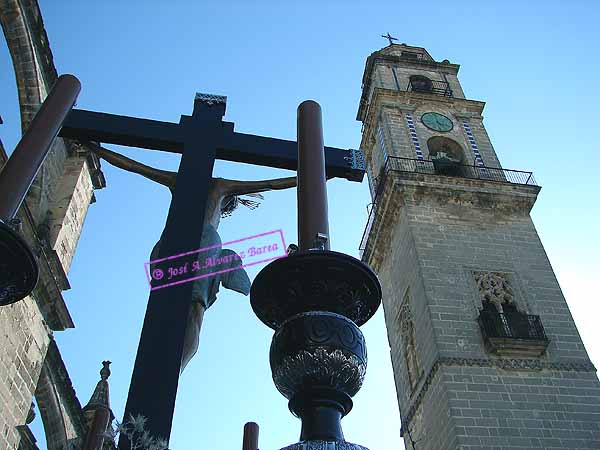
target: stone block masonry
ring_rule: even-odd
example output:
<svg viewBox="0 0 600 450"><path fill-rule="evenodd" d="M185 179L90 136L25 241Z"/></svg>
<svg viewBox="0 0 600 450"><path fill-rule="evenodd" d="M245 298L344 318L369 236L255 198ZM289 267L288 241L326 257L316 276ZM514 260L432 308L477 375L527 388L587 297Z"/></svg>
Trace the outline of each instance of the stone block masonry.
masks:
<svg viewBox="0 0 600 450"><path fill-rule="evenodd" d="M404 430L424 447L469 450L494 448L521 449L555 448L568 450L600 448L600 385L529 214L539 188L456 178L393 173L388 195L400 197L393 204L401 205L392 222L382 221L382 227L391 227L391 243L378 242L380 248L374 254L385 253L377 268L384 290L384 308ZM539 316L550 341L545 354L539 358L497 356L486 351L477 318L482 307L482 298L474 277L480 270L505 274L510 281L515 303L522 311ZM424 370L414 389L409 381L406 353L397 318L400 305L408 292L415 322L417 354Z"/></svg>
<svg viewBox="0 0 600 450"><path fill-rule="evenodd" d="M0 449L17 449L19 442L19 435L15 426L24 424L36 388L42 365L50 339L49 330L36 303L30 296L22 301L12 305L0 308L0 338L3 342L0 346Z"/></svg>

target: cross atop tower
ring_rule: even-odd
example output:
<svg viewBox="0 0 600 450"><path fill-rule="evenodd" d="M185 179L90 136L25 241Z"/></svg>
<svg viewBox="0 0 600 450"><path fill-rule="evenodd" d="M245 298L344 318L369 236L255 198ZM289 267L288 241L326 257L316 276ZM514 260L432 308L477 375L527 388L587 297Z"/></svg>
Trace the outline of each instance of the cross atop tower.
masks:
<svg viewBox="0 0 600 450"><path fill-rule="evenodd" d="M398 39L391 36L388 31L387 35L381 35L381 37L388 39L391 46L393 43L393 41L397 41Z"/></svg>

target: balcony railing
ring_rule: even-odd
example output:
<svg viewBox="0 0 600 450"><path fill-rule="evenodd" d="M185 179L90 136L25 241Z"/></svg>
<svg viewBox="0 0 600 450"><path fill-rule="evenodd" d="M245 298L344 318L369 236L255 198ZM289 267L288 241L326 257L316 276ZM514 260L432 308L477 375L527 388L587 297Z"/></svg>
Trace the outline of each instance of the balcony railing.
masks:
<svg viewBox="0 0 600 450"><path fill-rule="evenodd" d="M509 313L500 313L492 311L481 311L478 319L484 338L526 339L541 340L547 340L546 335L539 316L535 315L529 315L517 312Z"/></svg>
<svg viewBox="0 0 600 450"><path fill-rule="evenodd" d="M471 179L478 179L508 183L531 185L536 185L532 172L529 172L473 165L450 164L441 161L412 159L408 158L394 157L388 157L384 169L387 172L391 171L406 172L413 172L434 175L441 175L466 178Z"/></svg>
<svg viewBox="0 0 600 450"><path fill-rule="evenodd" d="M417 92L422 93L429 93L448 97L452 97L453 95L452 91L448 83L443 81L437 81L427 80L426 82L422 80L410 80L407 89L409 91Z"/></svg>
<svg viewBox="0 0 600 450"><path fill-rule="evenodd" d="M379 175L374 181L375 189L373 202L359 248L361 258L366 248L370 232L377 214L382 192L389 172L416 173L430 175L438 175L483 180L495 182L508 183L524 185L537 185L532 172L521 171L471 165L450 164L446 162L396 157L388 157Z"/></svg>
<svg viewBox="0 0 600 450"><path fill-rule="evenodd" d="M546 335L539 316L535 315L530 315L518 312L506 313L500 313L492 311L481 311L478 320L482 333L486 347L490 351L502 355L517 355L538 356L544 353L548 345L549 341Z"/></svg>

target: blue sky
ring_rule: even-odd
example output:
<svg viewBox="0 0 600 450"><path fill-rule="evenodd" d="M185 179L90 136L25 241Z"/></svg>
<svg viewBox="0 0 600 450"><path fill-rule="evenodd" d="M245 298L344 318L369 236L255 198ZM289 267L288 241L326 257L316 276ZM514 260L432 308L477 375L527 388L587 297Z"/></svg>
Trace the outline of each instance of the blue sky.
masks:
<svg viewBox="0 0 600 450"><path fill-rule="evenodd" d="M301 100L314 99L322 105L326 145L344 148L359 147L361 124L355 120L366 56L388 44L380 35L388 32L410 45L424 46L436 60L447 59L462 66L458 76L468 98L486 101L485 124L504 168L532 170L543 189L531 214L594 364L600 365L600 334L597 330L598 298L596 283L598 260L598 171L600 150L597 137L600 63L598 57L600 7L594 1L470 2L278 2L108 1L94 2L39 0L58 72L76 74L84 85L77 104L80 108L176 122L181 114L190 114L196 91L228 95L226 120L235 122L237 131L295 140L296 109ZM162 230L170 198L167 189L103 163L108 188L96 192L97 202L90 207L70 275L72 289L64 293L77 328L55 334L81 403L86 403L95 385L103 358L112 360L111 403L117 418L122 415L148 294L143 265ZM247 297L223 290L216 304L206 314L198 353L181 378L171 442L172 450L240 447L243 423L252 419L261 425L261 449L280 448L297 440L301 426L271 382L267 351L273 333L253 315ZM369 366L364 387L355 398L355 409L342 421L347 439L374 449L403 448L382 310L363 328L369 351ZM332 248L356 256L370 198L367 185L332 179L328 184ZM296 191L266 193L264 202L255 212L241 209L219 227L224 241L281 228L287 242L296 242ZM16 87L6 44L0 47L1 138L10 153L20 134ZM218 162L214 175L234 179L258 179L292 175L288 171ZM176 171L178 157L159 152L111 147L148 164ZM36 436L43 442L39 418L35 422ZM252 279L259 268L248 270Z"/></svg>

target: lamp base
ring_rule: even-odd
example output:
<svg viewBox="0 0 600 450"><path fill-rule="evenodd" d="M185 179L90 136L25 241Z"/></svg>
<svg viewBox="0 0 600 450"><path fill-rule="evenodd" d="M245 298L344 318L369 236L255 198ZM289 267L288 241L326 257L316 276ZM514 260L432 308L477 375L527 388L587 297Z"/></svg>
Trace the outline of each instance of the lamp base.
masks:
<svg viewBox="0 0 600 450"><path fill-rule="evenodd" d="M39 274L38 265L34 254L25 241L20 235L7 224L0 220L0 306L4 306L17 302L30 294L33 290L37 282Z"/></svg>

